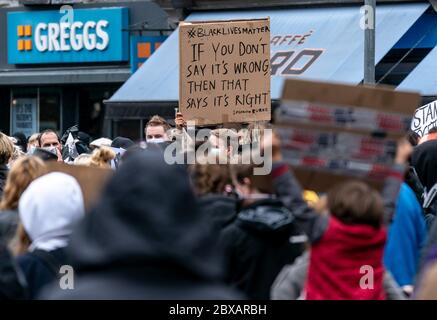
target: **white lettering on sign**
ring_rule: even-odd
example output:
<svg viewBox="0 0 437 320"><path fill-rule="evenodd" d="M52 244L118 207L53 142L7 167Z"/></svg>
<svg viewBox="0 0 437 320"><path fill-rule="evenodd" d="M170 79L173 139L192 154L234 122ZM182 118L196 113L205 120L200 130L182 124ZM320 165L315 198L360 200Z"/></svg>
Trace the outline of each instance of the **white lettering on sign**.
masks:
<svg viewBox="0 0 437 320"><path fill-rule="evenodd" d="M89 21L85 23L77 21L71 24L66 22L59 23L39 23L35 29L35 46L37 50L41 52L50 51L62 51L64 52L73 50L78 51L85 49L89 51L97 50L102 51L108 47L110 39L107 31L105 30L108 26L109 22L105 20L101 20L97 22L93 21Z"/></svg>

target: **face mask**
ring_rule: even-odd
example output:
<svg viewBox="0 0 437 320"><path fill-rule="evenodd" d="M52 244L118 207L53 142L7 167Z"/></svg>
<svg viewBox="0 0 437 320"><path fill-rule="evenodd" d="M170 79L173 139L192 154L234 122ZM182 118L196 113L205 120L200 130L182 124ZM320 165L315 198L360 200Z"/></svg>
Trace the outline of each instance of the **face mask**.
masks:
<svg viewBox="0 0 437 320"><path fill-rule="evenodd" d="M57 148L55 147L45 147L41 148L44 149L56 155L57 155Z"/></svg>
<svg viewBox="0 0 437 320"><path fill-rule="evenodd" d="M31 155L33 154L36 148L36 147L32 145L33 146L30 146L28 150L28 154Z"/></svg>
<svg viewBox="0 0 437 320"><path fill-rule="evenodd" d="M149 143L156 144L165 142L164 138L152 138L150 139L146 139L147 143Z"/></svg>

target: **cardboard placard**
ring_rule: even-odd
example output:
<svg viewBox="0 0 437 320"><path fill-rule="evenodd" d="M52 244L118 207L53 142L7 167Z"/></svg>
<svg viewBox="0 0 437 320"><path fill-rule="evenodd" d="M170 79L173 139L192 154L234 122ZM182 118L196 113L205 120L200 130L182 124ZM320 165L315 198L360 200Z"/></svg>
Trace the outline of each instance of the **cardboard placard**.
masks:
<svg viewBox="0 0 437 320"><path fill-rule="evenodd" d="M381 133L392 138L399 138L405 135L411 121L411 116L419 104L421 99L419 93L396 91L392 88L385 86L372 87L368 86L357 86L331 83L289 79L284 84L282 100L282 104L275 117L275 123L311 128L319 128L325 130L333 130L367 135L377 133ZM290 117L293 113L282 107L288 104L292 108L301 107L294 113L306 116L306 121L300 121L297 116L295 120Z"/></svg>
<svg viewBox="0 0 437 320"><path fill-rule="evenodd" d="M292 165L301 184L308 189L323 192L338 183L349 180L360 180L380 190L385 178L391 171L396 148L396 139L405 135L411 121L411 116L422 98L418 93L402 92L386 87L369 87L289 79L284 85L281 107L275 113L275 123L282 138L284 160Z"/></svg>
<svg viewBox="0 0 437 320"><path fill-rule="evenodd" d="M179 107L180 111L187 120L194 120L199 125L239 122L264 121L271 119L270 81L270 19L222 21L192 22L184 22L179 25L180 68Z"/></svg>
<svg viewBox="0 0 437 320"><path fill-rule="evenodd" d="M113 170L108 169L89 167L85 166L69 165L65 164L54 161L46 162L48 172L60 172L65 173L74 177L78 182L82 190L84 201L86 211L93 207L92 206L96 204L106 183L113 173Z"/></svg>
<svg viewBox="0 0 437 320"><path fill-rule="evenodd" d="M314 191L318 193L325 193L337 185L350 181L356 181L358 180L364 182L373 188L380 192L383 190L383 181L379 179L357 178L352 176L324 171L320 171L312 170L307 168L299 167L291 167L296 177L304 190L310 190Z"/></svg>
<svg viewBox="0 0 437 320"><path fill-rule="evenodd" d="M431 128L437 127L437 100L420 107L415 112L411 124L411 130L417 133L421 137L426 136Z"/></svg>

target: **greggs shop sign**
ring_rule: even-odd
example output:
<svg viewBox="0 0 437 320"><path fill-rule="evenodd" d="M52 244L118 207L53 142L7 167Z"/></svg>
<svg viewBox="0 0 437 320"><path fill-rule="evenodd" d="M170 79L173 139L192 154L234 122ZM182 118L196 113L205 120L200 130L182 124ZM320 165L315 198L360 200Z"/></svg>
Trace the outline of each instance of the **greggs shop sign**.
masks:
<svg viewBox="0 0 437 320"><path fill-rule="evenodd" d="M56 11L44 11L12 12L8 13L8 64L70 63L93 62L108 62L125 61L129 59L128 26L128 8L99 8L97 9L75 9L68 13Z"/></svg>

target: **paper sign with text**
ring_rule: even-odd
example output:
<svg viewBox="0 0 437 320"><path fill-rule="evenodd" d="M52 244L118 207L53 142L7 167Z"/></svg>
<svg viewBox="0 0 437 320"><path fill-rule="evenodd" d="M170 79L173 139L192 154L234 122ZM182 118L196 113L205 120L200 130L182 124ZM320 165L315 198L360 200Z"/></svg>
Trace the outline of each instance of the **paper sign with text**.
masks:
<svg viewBox="0 0 437 320"><path fill-rule="evenodd" d="M411 124L411 130L417 133L420 137L427 135L430 129L437 127L437 100L436 100L417 109L414 114Z"/></svg>
<svg viewBox="0 0 437 320"><path fill-rule="evenodd" d="M184 22L179 25L180 68L179 109L187 120L193 120L199 125L214 124L236 122L267 121L271 119L270 82L270 19L265 19L251 20L220 21L200 22Z"/></svg>

